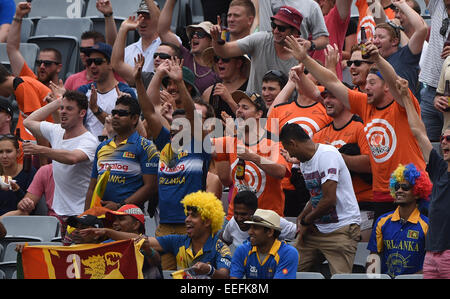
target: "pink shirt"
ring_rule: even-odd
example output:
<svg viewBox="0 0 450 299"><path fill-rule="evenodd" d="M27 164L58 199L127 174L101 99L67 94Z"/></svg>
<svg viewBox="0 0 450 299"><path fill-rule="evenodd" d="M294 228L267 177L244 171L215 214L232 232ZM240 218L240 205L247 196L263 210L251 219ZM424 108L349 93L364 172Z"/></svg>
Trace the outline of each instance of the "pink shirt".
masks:
<svg viewBox="0 0 450 299"><path fill-rule="evenodd" d="M347 29L350 19L350 12L346 20L342 20L339 14L336 4L324 18L329 34L329 44L333 46L335 44L337 45L339 50L340 56L339 62L336 67L337 76L342 81L342 68L341 64L342 58L342 51L346 35ZM323 63L325 62L325 54L324 50L319 50L313 52L312 57L319 60Z"/></svg>
<svg viewBox="0 0 450 299"><path fill-rule="evenodd" d="M39 197L45 196L49 216L57 216L57 215L52 208L54 192L55 185L54 181L53 176L52 164L46 164L48 165L41 166L34 176L33 180L29 186L27 191L32 194Z"/></svg>
<svg viewBox="0 0 450 299"><path fill-rule="evenodd" d="M66 81L65 82L64 86L66 90L76 90L81 86L93 82L93 80L87 80L87 70L85 69L82 71L74 74L68 77ZM116 73L114 73L116 80L122 82L126 83L123 78L122 78Z"/></svg>

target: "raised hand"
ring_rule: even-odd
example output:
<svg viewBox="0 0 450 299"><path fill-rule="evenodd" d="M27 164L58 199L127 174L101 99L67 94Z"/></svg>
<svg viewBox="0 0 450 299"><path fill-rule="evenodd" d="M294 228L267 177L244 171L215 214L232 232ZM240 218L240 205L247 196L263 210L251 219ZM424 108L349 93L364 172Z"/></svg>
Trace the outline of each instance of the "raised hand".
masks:
<svg viewBox="0 0 450 299"><path fill-rule="evenodd" d="M111 4L109 0L97 0L96 5L97 10L101 12L104 15L108 14L112 14L113 13L113 9Z"/></svg>
<svg viewBox="0 0 450 299"><path fill-rule="evenodd" d="M285 40L285 44L284 49L291 53L294 57L296 59L300 62L302 62L307 56L307 47L306 42L301 42L297 40L298 39L293 36L287 36Z"/></svg>
<svg viewBox="0 0 450 299"><path fill-rule="evenodd" d="M134 16L129 16L128 19L124 20L121 24L120 28L123 29L124 29L127 31L132 31L137 29L140 24L144 19L145 18L141 15L138 15L138 17Z"/></svg>
<svg viewBox="0 0 450 299"><path fill-rule="evenodd" d="M89 103L89 109L90 107L91 111L96 112L98 110L97 99L98 97L97 90L94 84L91 84L91 93Z"/></svg>
<svg viewBox="0 0 450 299"><path fill-rule="evenodd" d="M135 81L137 81L141 79L142 75L142 69L145 63L145 58L142 54L138 54L134 59L135 66L134 67L133 76L135 79Z"/></svg>
<svg viewBox="0 0 450 299"><path fill-rule="evenodd" d="M336 72L336 67L339 62L340 57L339 50L336 44L332 45L327 45L326 49L325 50L325 67L333 71L334 72Z"/></svg>
<svg viewBox="0 0 450 299"><path fill-rule="evenodd" d="M31 11L31 3L29 2L19 2L16 7L16 10L15 15L20 18L22 18L26 15Z"/></svg>
<svg viewBox="0 0 450 299"><path fill-rule="evenodd" d="M179 81L179 82L183 80L183 74L182 70L183 62L185 60L181 59L181 60L177 57L172 57L169 61L168 59L169 70L168 74L169 78L170 78L175 81Z"/></svg>
<svg viewBox="0 0 450 299"><path fill-rule="evenodd" d="M369 56L368 60L376 63L379 59L380 58L380 54L378 48L371 42L373 41L368 41L365 43L367 55L369 55Z"/></svg>

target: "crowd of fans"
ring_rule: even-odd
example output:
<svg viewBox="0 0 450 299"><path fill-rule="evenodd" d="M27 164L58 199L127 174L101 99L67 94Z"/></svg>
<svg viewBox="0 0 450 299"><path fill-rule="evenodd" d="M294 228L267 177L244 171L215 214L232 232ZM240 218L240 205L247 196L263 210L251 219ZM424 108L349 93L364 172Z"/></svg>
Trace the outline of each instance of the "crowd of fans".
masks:
<svg viewBox="0 0 450 299"><path fill-rule="evenodd" d="M0 192L0 218L12 215L32 215L41 198L45 198L48 214L61 220L63 244L98 243L131 238L143 243L141 250L145 257L144 277L162 278L162 270L183 270L185 274L205 278L295 278L296 272L317 271L326 259L332 274L352 272L358 242L367 242L370 253L367 263L367 273L388 273L392 278L402 274L423 273L425 278L450 278L450 225L448 213L450 206L450 85L449 0L425 0L432 24L428 27L415 0L375 0L374 27L362 27L351 15L352 0L270 0L233 0L221 11L214 11L217 21L205 12L205 21L185 27L189 45L170 30L177 0L166 0L162 8L156 1L142 0L134 15L126 18L116 30L112 4L107 0L96 0L96 7L105 17L105 35L91 30L81 35L79 56L84 69L61 81L62 57L57 48L41 48L34 72L19 50L22 20L33 8L30 2L18 2L13 15L0 26L0 42L5 42L11 70L0 65L0 169L2 188ZM155 236L145 236L145 214L158 223ZM99 206L93 205L104 173L110 173ZM139 41L126 46L128 32L138 30ZM9 96L16 100L19 111L17 125L13 125L14 113ZM361 40L362 30L370 39ZM283 217L296 217L294 223Z"/></svg>

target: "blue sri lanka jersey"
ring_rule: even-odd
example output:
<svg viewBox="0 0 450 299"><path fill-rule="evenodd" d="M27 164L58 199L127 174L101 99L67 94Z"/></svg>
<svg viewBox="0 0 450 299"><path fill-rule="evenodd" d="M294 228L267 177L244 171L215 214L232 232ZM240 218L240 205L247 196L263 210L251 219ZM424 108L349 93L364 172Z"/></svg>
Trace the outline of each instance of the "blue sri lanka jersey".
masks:
<svg viewBox="0 0 450 299"><path fill-rule="evenodd" d="M141 136L135 131L128 139L117 145L114 141L114 138L104 141L98 147L95 156L91 178L97 178L107 170L108 166L112 167L107 186L102 200L106 201L121 202L130 196L143 186L142 174L157 175L159 157L159 153L155 145L149 140Z"/></svg>
<svg viewBox="0 0 450 299"><path fill-rule="evenodd" d="M240 279L244 278L251 279L295 279L296 275L299 257L297 249L283 241L275 240L269 252L262 262L260 258L256 246L252 246L250 242L246 241L236 249L233 255L230 273L230 277L235 277Z"/></svg>
<svg viewBox="0 0 450 299"><path fill-rule="evenodd" d="M184 208L180 201L188 194L202 190L206 190L206 181L211 155L205 152L202 146L199 153L194 152L195 142L192 137L189 151L180 151L176 153L172 149L170 132L163 127L158 137L154 141L160 153L160 157L158 169L158 191L159 201L160 223L184 223L185 217Z"/></svg>
<svg viewBox="0 0 450 299"><path fill-rule="evenodd" d="M403 274L413 274L422 270L425 254L425 239L428 229L428 219L425 215L421 214L417 208L414 210L406 222L401 221L399 214L398 207L395 211L386 213L379 217L374 226L367 248L369 251L378 253L381 257L381 273L387 274L393 277Z"/></svg>
<svg viewBox="0 0 450 299"><path fill-rule="evenodd" d="M171 253L176 256L177 266L178 270L189 268L198 262L210 263L216 269L224 268L229 269L231 263L232 255L229 247L218 238L218 234L213 236L209 236L202 249L200 250L194 255L192 250L191 239L186 235L169 235L158 237L156 238L159 243L165 252Z"/></svg>

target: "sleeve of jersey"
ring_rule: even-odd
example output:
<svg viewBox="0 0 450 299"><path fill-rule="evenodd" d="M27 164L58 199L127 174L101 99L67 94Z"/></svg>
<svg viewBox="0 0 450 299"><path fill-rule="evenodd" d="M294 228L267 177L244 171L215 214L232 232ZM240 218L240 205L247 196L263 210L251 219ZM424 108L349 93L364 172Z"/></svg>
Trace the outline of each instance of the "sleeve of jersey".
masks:
<svg viewBox="0 0 450 299"><path fill-rule="evenodd" d="M280 142L278 146L277 145L277 149L278 153L277 154L278 156L276 162L277 160L277 164L284 165L286 169L285 177L288 178L291 176L291 166L285 159L281 154L281 150L280 149L282 148L282 144Z"/></svg>
<svg viewBox="0 0 450 299"><path fill-rule="evenodd" d="M98 177L98 153L100 149L103 145L103 143L99 145L95 153L91 175L91 178L93 178L97 179Z"/></svg>
<svg viewBox="0 0 450 299"><path fill-rule="evenodd" d="M156 237L156 238L160 245L163 249L163 251L167 253L171 253L176 256L180 247L182 242L181 239L185 236L179 235L165 235L167 236Z"/></svg>
<svg viewBox="0 0 450 299"><path fill-rule="evenodd" d="M230 277L234 277L240 279L244 278L245 272L245 268L244 261L248 254L249 249L248 251L247 245L243 244L239 246L238 246L235 251L232 258L230 270Z"/></svg>
<svg viewBox="0 0 450 299"><path fill-rule="evenodd" d="M364 119L365 113L365 109L367 106L367 95L358 91L348 89L348 99L350 106L350 111L353 113L357 114L362 118Z"/></svg>
<svg viewBox="0 0 450 299"><path fill-rule="evenodd" d="M147 174L154 175L158 173L159 153L159 152L154 144L150 141L142 137L141 141L142 153L140 159L141 170L143 174Z"/></svg>
<svg viewBox="0 0 450 299"><path fill-rule="evenodd" d="M170 136L170 132L164 127L162 127L160 132L158 136L154 141L154 143L159 151L163 150L163 149L166 145L166 144L171 142Z"/></svg>
<svg viewBox="0 0 450 299"><path fill-rule="evenodd" d="M27 64L28 63L24 63L24 64L19 75L21 77L28 76L26 77L31 77L35 79L37 79L37 77L33 71L31 70Z"/></svg>
<svg viewBox="0 0 450 299"><path fill-rule="evenodd" d="M298 251L293 247L289 245L285 244L285 250L284 254L280 258L280 260L277 267L274 275L274 279L295 279L297 270L299 256L298 258Z"/></svg>
<svg viewBox="0 0 450 299"><path fill-rule="evenodd" d="M229 248L224 242L219 239L218 238L216 245L216 250L217 254L216 259L216 269L218 269L225 268L229 270L231 265L232 256L231 252Z"/></svg>
<svg viewBox="0 0 450 299"><path fill-rule="evenodd" d="M331 151L327 151L322 154L320 159L319 162L319 173L321 173L321 184L323 184L328 180L332 180L338 182L339 180L339 164L337 155L340 155L340 153L333 152Z"/></svg>
<svg viewBox="0 0 450 299"><path fill-rule="evenodd" d="M17 101L20 108L22 108L22 112L28 115L42 107L40 98L38 94L36 93L34 88L28 83L25 81L18 85L14 93Z"/></svg>
<svg viewBox="0 0 450 299"><path fill-rule="evenodd" d="M127 85L123 83L119 83L119 90L122 92L130 94L134 99L137 99L136 93L135 92L132 88Z"/></svg>
<svg viewBox="0 0 450 299"><path fill-rule="evenodd" d="M376 222L374 224L370 238L367 247L367 249L371 252L381 253L383 246L382 247L383 242L382 241L383 239L381 227L380 218L378 218Z"/></svg>
<svg viewBox="0 0 450 299"><path fill-rule="evenodd" d="M361 155L369 155L371 154L367 139L366 139L364 130L363 126L359 126L357 130L358 146L359 146Z"/></svg>

